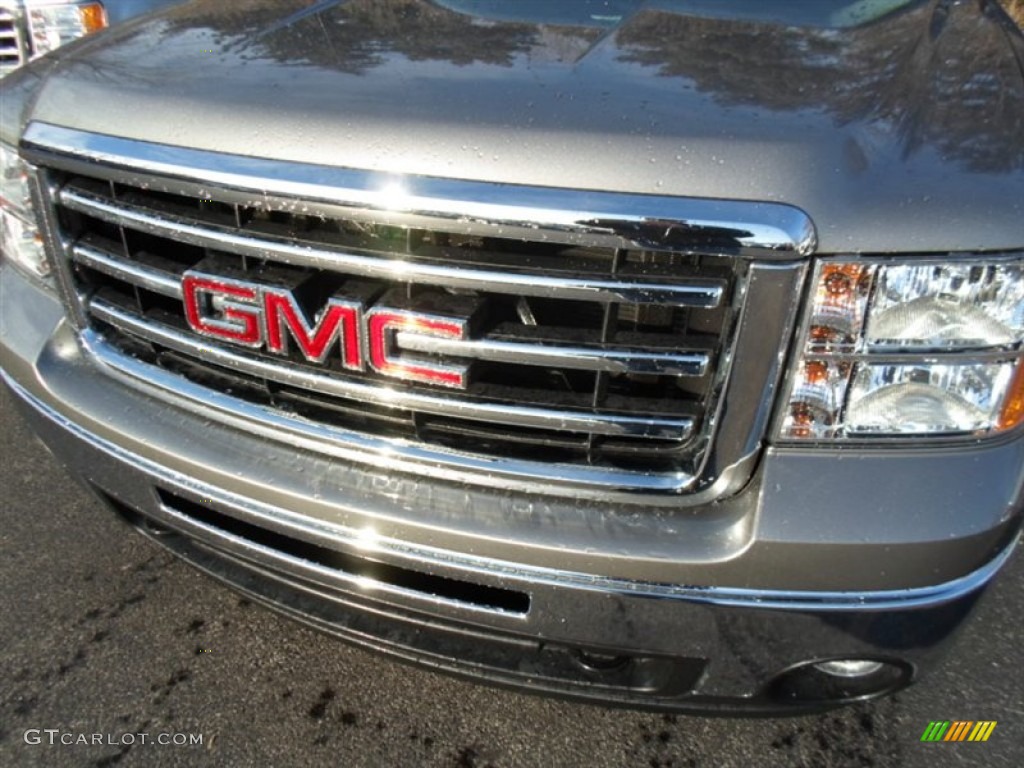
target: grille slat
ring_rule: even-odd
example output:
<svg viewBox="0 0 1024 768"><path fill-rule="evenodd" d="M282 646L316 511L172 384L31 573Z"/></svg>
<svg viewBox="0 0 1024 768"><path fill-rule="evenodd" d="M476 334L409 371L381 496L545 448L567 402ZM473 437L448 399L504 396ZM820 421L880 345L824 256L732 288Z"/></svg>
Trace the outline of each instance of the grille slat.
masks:
<svg viewBox="0 0 1024 768"><path fill-rule="evenodd" d="M72 248L73 259L78 263L125 282L168 297L178 299L182 299L181 276L169 272L156 269L135 261L128 260L103 250L81 243L76 243Z"/></svg>
<svg viewBox="0 0 1024 768"><path fill-rule="evenodd" d="M177 216L104 200L84 192L64 188L59 195L59 202L68 209L110 223L197 246L260 259L270 258L291 265L343 271L359 276L457 288L568 300L693 306L708 309L719 307L725 294L725 280L694 279L683 283L666 283L539 275L535 273L496 272L395 259L390 260L355 253L314 248L289 242L240 234Z"/></svg>
<svg viewBox="0 0 1024 768"><path fill-rule="evenodd" d="M550 339L529 338L521 341L510 340L497 335L478 340L451 340L412 333L402 332L397 335L398 346L410 351L519 364L590 370L614 373L643 373L659 375L704 376L710 363L710 354L706 351L672 351L632 348L610 349L605 346L568 345L554 342ZM78 263L135 286L175 299L182 299L181 273L124 258L106 249L79 242L72 247L72 257ZM602 341L610 342L610 335ZM153 256L148 261L158 261Z"/></svg>
<svg viewBox="0 0 1024 768"><path fill-rule="evenodd" d="M399 346L407 350L440 355L459 356L524 365L532 365L620 373L645 373L658 375L701 376L706 372L710 357L704 353L672 353L637 350L613 350L597 347L548 346L535 342L511 342L493 339L474 341L458 341L407 333L398 333L397 338Z"/></svg>

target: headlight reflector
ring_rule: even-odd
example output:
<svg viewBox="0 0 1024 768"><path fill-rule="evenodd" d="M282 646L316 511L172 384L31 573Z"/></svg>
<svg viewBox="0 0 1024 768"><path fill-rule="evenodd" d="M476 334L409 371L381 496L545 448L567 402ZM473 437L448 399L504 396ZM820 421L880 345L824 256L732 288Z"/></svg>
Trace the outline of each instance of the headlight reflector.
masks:
<svg viewBox="0 0 1024 768"><path fill-rule="evenodd" d="M14 148L0 143L0 254L35 279L46 282L50 277L51 269L43 244L42 238L36 226L28 183L29 171L27 164L20 158Z"/></svg>
<svg viewBox="0 0 1024 768"><path fill-rule="evenodd" d="M963 433L993 430L999 425L1001 400L998 395L1007 391L1015 370L1012 363L999 364L957 365L859 365L853 377L846 411L844 429L846 434L924 434Z"/></svg>
<svg viewBox="0 0 1024 768"><path fill-rule="evenodd" d="M891 266L879 271L866 335L868 347L876 348L988 347L1010 345L1019 340L1024 323L1024 279L1020 265L972 265L967 263L920 266Z"/></svg>
<svg viewBox="0 0 1024 768"><path fill-rule="evenodd" d="M107 26L106 15L102 4L97 2L50 5L30 9L28 15L33 51L36 56L42 55L89 33L97 31Z"/></svg>
<svg viewBox="0 0 1024 768"><path fill-rule="evenodd" d="M788 402L780 423L780 438L822 440L874 437L981 435L1006 430L1024 421L1024 378L1021 348L1024 337L1024 263L1021 259L979 257L959 262L854 262L824 261L815 269L812 303L799 346L800 356L790 383Z"/></svg>

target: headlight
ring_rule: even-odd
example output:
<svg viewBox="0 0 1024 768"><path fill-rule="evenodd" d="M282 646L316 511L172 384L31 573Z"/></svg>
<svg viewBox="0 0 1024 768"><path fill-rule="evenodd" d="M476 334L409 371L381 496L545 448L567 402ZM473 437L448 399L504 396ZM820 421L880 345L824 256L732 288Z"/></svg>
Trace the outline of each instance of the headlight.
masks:
<svg viewBox="0 0 1024 768"><path fill-rule="evenodd" d="M0 143L0 254L35 279L46 282L50 279L51 269L43 245L42 238L36 226L29 188L28 166L18 155L14 148Z"/></svg>
<svg viewBox="0 0 1024 768"><path fill-rule="evenodd" d="M799 343L799 356L790 383L778 437L785 439L808 440L848 440L857 438L981 435L1005 431L1024 421L1024 364L1020 353L1024 334L1024 258L979 257L957 262L915 259L913 263L822 261L815 270L812 301Z"/></svg>
<svg viewBox="0 0 1024 768"><path fill-rule="evenodd" d="M28 12L29 27L34 55L40 56L89 33L97 31L107 26L106 15L102 4L97 2L86 3L51 4L30 8Z"/></svg>

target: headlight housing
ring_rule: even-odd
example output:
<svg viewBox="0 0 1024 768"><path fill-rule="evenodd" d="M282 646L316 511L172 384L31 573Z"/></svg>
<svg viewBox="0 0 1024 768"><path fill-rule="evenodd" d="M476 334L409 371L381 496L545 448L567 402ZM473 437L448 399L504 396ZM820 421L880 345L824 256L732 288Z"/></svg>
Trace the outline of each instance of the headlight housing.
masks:
<svg viewBox="0 0 1024 768"><path fill-rule="evenodd" d="M51 266L45 252L43 241L36 224L29 184L29 167L13 147L0 142L0 255L34 279L47 285L51 284Z"/></svg>
<svg viewBox="0 0 1024 768"><path fill-rule="evenodd" d="M848 441L869 438L980 436L1006 431L1024 422L1024 365L1021 350L1024 333L1024 258L1017 256L979 256L958 261L933 259L820 261L814 271L811 302L798 343L796 366L790 378L785 410L779 421L778 437L784 440Z"/></svg>
<svg viewBox="0 0 1024 768"><path fill-rule="evenodd" d="M62 2L61 1L30 5L27 11L33 56L40 56L89 33L97 31L107 26L107 19L103 5L98 2Z"/></svg>

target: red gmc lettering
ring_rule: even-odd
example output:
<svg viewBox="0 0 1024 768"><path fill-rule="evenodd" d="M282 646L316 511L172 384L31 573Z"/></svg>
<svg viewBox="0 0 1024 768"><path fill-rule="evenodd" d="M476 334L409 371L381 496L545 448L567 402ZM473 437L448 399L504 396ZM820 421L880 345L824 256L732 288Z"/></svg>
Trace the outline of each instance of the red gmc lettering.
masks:
<svg viewBox="0 0 1024 768"><path fill-rule="evenodd" d="M412 361L405 359L397 352L395 337L400 330L430 336L457 339L466 339L467 323L464 319L425 316L414 313L383 308L376 308L367 313L367 330L370 366L376 371L387 376L425 383L463 389L467 386L468 366L429 363L421 360Z"/></svg>
<svg viewBox="0 0 1024 768"><path fill-rule="evenodd" d="M271 353L287 356L290 342L294 342L305 359L322 364L337 342L340 347L341 362L345 369L363 371L368 361L370 369L385 376L428 384L465 389L468 383L468 365L434 362L421 358L403 355L397 345L397 333L402 332L460 340L467 338L467 319L419 314L415 312L378 307L365 312L361 302L330 298L312 324L289 291L189 272L181 280L186 319L190 327L201 335L253 348L265 347ZM364 340L369 360L364 361ZM213 317L211 305L220 313Z"/></svg>
<svg viewBox="0 0 1024 768"><path fill-rule="evenodd" d="M182 281L182 288L186 319L192 329L203 335L220 338L249 347L259 347L262 343L261 313L259 307L253 306L259 297L258 288L233 281L187 273ZM241 301L224 301L222 312L224 319L212 318L205 314L202 307L204 295L210 296L230 297Z"/></svg>
<svg viewBox="0 0 1024 768"><path fill-rule="evenodd" d="M314 362L323 362L336 340L341 339L342 361L345 368L362 371L363 363L359 335L361 305L336 299L329 300L315 326L311 328L291 294L265 291L263 295L267 338L266 343L268 351L283 355L287 354L287 338L282 328L282 323L298 345L304 357Z"/></svg>

